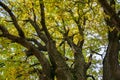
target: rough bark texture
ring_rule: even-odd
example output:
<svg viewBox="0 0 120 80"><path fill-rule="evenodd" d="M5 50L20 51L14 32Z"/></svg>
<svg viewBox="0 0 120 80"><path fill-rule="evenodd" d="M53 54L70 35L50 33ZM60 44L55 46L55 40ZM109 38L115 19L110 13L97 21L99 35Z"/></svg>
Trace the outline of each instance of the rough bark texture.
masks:
<svg viewBox="0 0 120 80"><path fill-rule="evenodd" d="M55 41L51 40L49 40L48 43L47 47L49 55L51 59L49 60L53 60L51 61L55 64L51 64L56 67L54 67L55 69L55 73L58 80L73 80L73 76L71 72L69 67L68 66L65 62L65 60L62 56L59 51L58 52L55 44Z"/></svg>
<svg viewBox="0 0 120 80"><path fill-rule="evenodd" d="M110 16L110 19L105 17L106 22L108 26L113 29L112 31L108 30L109 31L108 34L108 41L109 41L105 57L103 61L103 80L120 80L119 74L120 76L120 71L118 59L120 43L119 42L119 37L118 33L120 29L120 19L117 13L116 14L115 5L115 0L110 0L110 4L109 5L107 0L98 0L103 8L105 13Z"/></svg>
<svg viewBox="0 0 120 80"><path fill-rule="evenodd" d="M86 74L88 67L89 69L90 63L86 63L82 52L82 48L84 43L84 37L83 30L79 23L81 21L79 20L75 20L75 19L72 12L73 21L74 20L78 27L79 33L82 37L81 41L80 39L78 43L79 44L75 44L72 38L74 37L68 36L68 33L70 31L65 32L67 33L67 35L63 35L65 39L64 40L68 42L68 44L71 48L73 50L74 58L74 68L69 67L67 64L65 59L62 55L57 49L56 47L56 43L52 38L48 30L45 22L45 18L44 5L43 0L39 0L40 4L40 12L41 18L40 23L42 27L42 31L40 28L40 27L36 21L36 18L34 12L34 19L33 21L30 17L27 21L32 25L36 32L39 38L43 41L45 45L44 46L39 42L36 39L32 38L27 38L22 30L22 29L18 23L16 18L15 16L9 8L5 4L0 1L0 6L3 7L6 12L8 12L12 20L13 24L17 30L19 35L20 36L15 36L10 34L8 30L2 25L0 25L0 29L2 32L2 34L0 34L0 37L4 37L8 39L12 40L12 41L22 45L23 46L28 49L27 53L25 54L29 55L28 52L30 52L37 58L40 63L42 67L42 69L40 72L38 69L38 73L40 80L54 80L56 76L57 80L87 80L87 76L88 77L94 77L90 75L88 76ZM42 51L46 51L48 54L48 56L50 60L49 62L48 59L42 52ZM34 44L31 43L33 42Z"/></svg>
<svg viewBox="0 0 120 80"><path fill-rule="evenodd" d="M116 74L116 73L118 70L119 65L118 61L119 47L119 40L117 35L117 31L115 30L111 31L113 32L109 32L108 36L109 40L109 42L107 50L106 55L103 62L103 79L106 80L116 80L116 77L119 77L115 75L119 75L117 74L119 73Z"/></svg>
<svg viewBox="0 0 120 80"><path fill-rule="evenodd" d="M80 24L80 14L78 19L77 20L72 11L73 10L68 11L71 15L73 19L73 20L77 25L79 33L79 35L83 38L77 42L79 43L77 44L75 44L73 40L74 35L72 36L68 36L69 28L68 31L67 31L64 25L65 32L64 34L63 32L64 41L66 41L73 51L74 57L74 67L72 68L67 65L66 61L60 52L57 50L56 43L52 38L47 28L45 20L45 10L44 2L43 0L39 0L40 12L40 23L42 27L42 29L40 29L40 27L37 22L36 19L35 13L33 11L34 16L34 20L30 18L27 21L32 25L36 32L39 38L43 41L45 45L44 46L39 42L35 39L27 38L24 34L23 30L22 29L18 23L16 18L12 11L11 11L7 5L6 5L1 1L0 0L0 5L10 16L13 23L13 24L17 30L19 35L17 36L11 35L7 29L2 25L0 25L0 29L2 32L2 34L0 34L0 37L4 37L11 40L16 43L20 44L26 48L37 58L40 63L42 67L42 71L38 72L40 79L41 80L54 80L56 76L57 80L87 80L87 77L92 77L93 80L95 80L95 78L91 75L87 75L87 70L91 64L91 61L87 63L85 61L83 54L82 49L84 42L84 35L82 26ZM106 54L103 61L103 80L120 80L120 67L118 61L119 50L120 48L119 37L120 35L118 35L120 28L120 21L119 14L117 14L114 5L115 7L115 2L114 0L110 0L110 4L109 5L107 0L98 0L102 6L104 10L105 13L111 17L109 18L105 18L107 25L108 25L114 30L110 31L109 29L108 34L108 41L109 41L107 49ZM42 51L46 51L50 60L49 62L48 59L42 52ZM64 19L62 24L65 25L64 23ZM31 42L35 43L35 45L31 43Z"/></svg>

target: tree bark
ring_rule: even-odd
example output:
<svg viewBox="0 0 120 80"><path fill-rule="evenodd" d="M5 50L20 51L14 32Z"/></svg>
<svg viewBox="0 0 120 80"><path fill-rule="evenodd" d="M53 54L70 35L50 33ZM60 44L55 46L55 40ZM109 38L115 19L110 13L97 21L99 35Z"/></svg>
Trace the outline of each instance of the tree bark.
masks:
<svg viewBox="0 0 120 80"><path fill-rule="evenodd" d="M116 73L119 69L118 57L119 51L119 39L117 35L117 31L116 30L112 30L114 31L108 33L108 39L109 41L108 46L105 57L103 61L103 80L116 80L116 76L117 78L118 76L117 77L118 73L116 75Z"/></svg>
<svg viewBox="0 0 120 80"><path fill-rule="evenodd" d="M118 60L119 50L120 45L119 40L119 38L120 34L119 36L120 24L120 19L116 12L115 7L115 0L110 0L110 5L107 0L98 0L103 8L105 13L110 16L110 18L106 18L105 16L105 18L107 25L111 28L109 29L113 29L112 31L108 29L109 33L108 31L108 41L109 41L107 49L106 54L103 61L103 80L120 80L120 76L119 78L120 73L120 69Z"/></svg>
<svg viewBox="0 0 120 80"><path fill-rule="evenodd" d="M2 31L2 35L1 33L0 37L4 37L9 39L16 43L20 44L28 49L29 52L30 50L32 54L37 58L40 63L42 67L42 70L38 71L39 76L40 80L55 80L55 75L57 80L87 80L87 76L86 73L89 66L87 62L86 64L82 51L83 43L84 43L84 39L79 40L78 44L75 44L67 34L65 37L65 39L68 43L73 51L74 57L74 68L70 68L67 64L66 61L62 55L57 49L55 41L52 39L51 34L50 34L48 29L47 29L45 17L45 11L44 2L43 0L39 0L40 4L40 12L41 18L40 22L42 27L42 32L40 28L40 27L37 23L35 19L33 20L29 18L28 20L30 23L34 28L38 36L45 44L45 46L44 46L41 44L35 39L30 39L25 36L23 31L19 24L18 24L17 20L15 16L12 12L5 4L0 1L0 6L1 6L8 12L10 16L13 21L13 24L17 30L19 34L19 38L18 36L11 35L8 31L4 26L0 25L0 30ZM79 22L81 21L79 20L74 20L78 26L79 34L83 37L84 37L83 30ZM42 52L43 51L44 51L48 52L48 56L50 60L49 62L48 59ZM29 43L31 42L29 41L33 41L35 44ZM37 48L36 45L34 45L37 44ZM73 15L72 17L74 17Z"/></svg>
<svg viewBox="0 0 120 80"><path fill-rule="evenodd" d="M57 80L73 80L73 76L70 70L70 69L66 63L64 58L62 57L61 53L57 50L56 46L55 41L51 40L49 40L47 46L47 48L51 62L53 63L52 66L54 66L55 70L55 74L57 78Z"/></svg>

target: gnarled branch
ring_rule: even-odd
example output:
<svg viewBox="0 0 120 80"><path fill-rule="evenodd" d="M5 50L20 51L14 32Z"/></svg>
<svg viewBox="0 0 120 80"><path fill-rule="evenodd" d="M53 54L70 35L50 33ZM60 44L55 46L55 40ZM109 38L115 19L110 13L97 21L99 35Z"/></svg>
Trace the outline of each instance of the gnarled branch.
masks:
<svg viewBox="0 0 120 80"><path fill-rule="evenodd" d="M50 73L51 75L50 71L51 73L50 66L49 62L42 52L41 52L36 48L38 47L36 47L31 43L24 38L15 36L10 34L9 33L8 31L4 26L0 25L0 29L3 33L3 35L2 33L3 37L7 38L13 41L14 42L15 42L19 44L20 44L25 47L29 50L31 50L31 51L36 58L38 59L40 63L43 68L44 75L46 80L51 80L47 78L50 78Z"/></svg>
<svg viewBox="0 0 120 80"><path fill-rule="evenodd" d="M39 38L46 43L47 43L47 39L46 35L41 32L41 29L40 29L38 24L33 21L33 20L29 18L29 20L28 20L34 28L36 31Z"/></svg>

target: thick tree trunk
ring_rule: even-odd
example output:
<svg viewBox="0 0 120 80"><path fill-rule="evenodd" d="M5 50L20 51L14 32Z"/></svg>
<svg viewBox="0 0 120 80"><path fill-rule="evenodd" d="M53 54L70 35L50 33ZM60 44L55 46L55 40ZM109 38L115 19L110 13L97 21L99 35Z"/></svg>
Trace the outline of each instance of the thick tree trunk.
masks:
<svg viewBox="0 0 120 80"><path fill-rule="evenodd" d="M83 46L79 47L74 46L74 53L75 63L74 68L75 72L75 76L76 80L86 80L86 70L87 72L85 65L86 64L85 61L84 57L82 53L82 47ZM82 41L82 45L83 43L85 41Z"/></svg>
<svg viewBox="0 0 120 80"><path fill-rule="evenodd" d="M73 50L75 59L74 62L75 60L74 65L74 69L73 67L72 72L70 68L66 63L65 60L57 49L54 41L53 40L49 40L48 45L47 43L47 48L49 55L52 66L54 71L53 72L54 74L52 75L56 76L57 80L87 80L86 75L87 68L86 67L86 63L84 59L84 57L82 53L82 45L84 41L81 42L81 47L76 46L76 45L71 43L72 45Z"/></svg>
<svg viewBox="0 0 120 80"><path fill-rule="evenodd" d="M57 50L56 46L55 41L51 40L49 40L47 46L47 48L51 62L52 66L55 66L53 67L54 69L52 70L56 70L54 72L56 73L53 75L56 75L57 80L73 80L73 76L70 70L70 69L66 63L64 58L62 57L61 53Z"/></svg>
<svg viewBox="0 0 120 80"><path fill-rule="evenodd" d="M108 46L105 57L103 61L103 80L120 80L120 71L118 59L119 51L119 47L120 45L119 40L119 36L120 36L118 31L120 30L120 20L119 15L117 15L115 8L115 0L109 0L111 1L103 0L98 0L103 8L105 13L110 16L110 18L106 17L105 18L107 25L110 26L111 29L113 29L111 32L109 29L108 36L108 42L109 40ZM109 2L111 3L108 3Z"/></svg>
<svg viewBox="0 0 120 80"><path fill-rule="evenodd" d="M117 34L119 33L115 30L114 30L110 32L109 31L108 38L109 42L107 50L106 55L103 62L103 80L118 80L118 76L119 78L118 74L120 75L120 73L117 72L119 71L118 54L119 54L119 39Z"/></svg>
<svg viewBox="0 0 120 80"><path fill-rule="evenodd" d="M66 38L68 43L72 49L74 54L74 65L73 72L74 80L86 80L87 79L86 76L87 68L86 67L86 63L82 52L82 48L84 41L84 39L77 44L79 45L74 44L74 43L71 39L70 40L68 36L67 38Z"/></svg>

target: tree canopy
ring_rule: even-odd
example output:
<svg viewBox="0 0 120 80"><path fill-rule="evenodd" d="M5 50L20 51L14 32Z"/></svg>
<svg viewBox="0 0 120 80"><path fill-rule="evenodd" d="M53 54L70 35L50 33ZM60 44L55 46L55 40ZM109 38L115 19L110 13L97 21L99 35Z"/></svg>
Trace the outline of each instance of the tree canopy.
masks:
<svg viewBox="0 0 120 80"><path fill-rule="evenodd" d="M120 31L119 33L120 27L120 0L0 0L0 58L0 80L103 80L119 80L120 71L119 62L120 58L119 53L120 48L119 43Z"/></svg>

